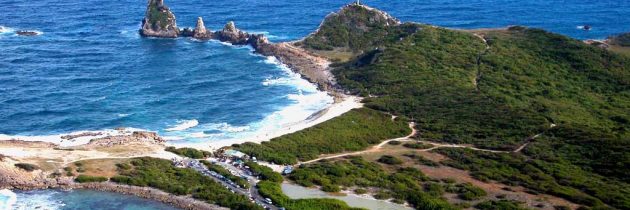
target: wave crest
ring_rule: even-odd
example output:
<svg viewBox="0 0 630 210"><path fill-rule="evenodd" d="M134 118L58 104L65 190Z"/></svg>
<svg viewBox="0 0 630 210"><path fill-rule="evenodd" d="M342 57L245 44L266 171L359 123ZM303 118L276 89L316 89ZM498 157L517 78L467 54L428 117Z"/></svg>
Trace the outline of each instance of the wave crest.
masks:
<svg viewBox="0 0 630 210"><path fill-rule="evenodd" d="M200 123L195 119L191 119L193 120L181 120L177 122L180 123L172 127L164 130L169 131L183 131L194 127L198 125Z"/></svg>

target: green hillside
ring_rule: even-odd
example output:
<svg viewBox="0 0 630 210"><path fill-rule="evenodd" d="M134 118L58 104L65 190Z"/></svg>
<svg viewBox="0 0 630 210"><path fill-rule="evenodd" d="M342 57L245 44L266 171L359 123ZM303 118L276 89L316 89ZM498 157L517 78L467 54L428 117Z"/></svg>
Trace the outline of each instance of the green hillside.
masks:
<svg viewBox="0 0 630 210"><path fill-rule="evenodd" d="M536 29L513 27L507 30L480 31L477 35L467 32L423 26L421 30L403 39L383 44L376 50L343 65L334 72L343 86L365 96L368 107L412 118L418 123L419 137L427 140L476 145L483 148L513 150L535 134L542 134L523 153L510 158L501 158L488 165L471 164L485 161L488 157L458 152L446 152L460 168L484 171L503 168L522 158L526 161L540 161L532 167L551 175L547 181L539 180L533 183L549 183L548 187L536 187L521 181L515 182L543 193L549 193L570 199L582 199L574 202L591 206L603 201L618 208L628 209L630 192L613 186L627 186L630 175L630 116L630 58L588 45L570 38ZM478 178L488 178L511 183L530 172L506 171L506 177L484 176ZM593 184L580 180L568 179L567 174L592 178Z"/></svg>

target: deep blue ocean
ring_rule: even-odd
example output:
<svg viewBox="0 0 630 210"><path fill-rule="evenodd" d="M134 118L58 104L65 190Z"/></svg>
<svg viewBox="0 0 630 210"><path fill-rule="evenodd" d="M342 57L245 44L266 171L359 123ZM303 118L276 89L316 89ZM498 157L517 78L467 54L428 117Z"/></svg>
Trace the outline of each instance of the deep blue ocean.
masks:
<svg viewBox="0 0 630 210"><path fill-rule="evenodd" d="M126 127L157 131L162 135L185 141L206 141L231 139L267 132L284 124L301 120L331 103L332 99L269 58L254 55L248 47L232 46L216 42L199 42L192 39L160 39L142 38L136 33L146 9L146 0L36 0L0 0L0 7L0 90L0 136L41 136L87 130L99 130ZM363 3L386 11L404 21L413 21L453 28L484 28L520 25L542 28L579 39L603 39L610 35L630 31L630 1L620 0L524 0L368 0ZM203 16L207 27L214 30L219 29L228 21L233 20L238 27L250 32L267 34L272 41L296 40L315 30L325 15L338 9L349 1L327 0L296 0L292 1L246 0L223 1L181 0L166 0L166 4L176 13L179 27L194 26L197 16ZM14 36L15 30L36 30L43 34L33 37ZM583 25L593 26L591 31L580 30Z"/></svg>

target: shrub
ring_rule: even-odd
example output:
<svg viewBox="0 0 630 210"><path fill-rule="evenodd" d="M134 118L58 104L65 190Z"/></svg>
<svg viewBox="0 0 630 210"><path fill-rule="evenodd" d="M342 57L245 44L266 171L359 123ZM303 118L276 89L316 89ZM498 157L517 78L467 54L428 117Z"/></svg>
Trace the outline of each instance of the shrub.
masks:
<svg viewBox="0 0 630 210"><path fill-rule="evenodd" d="M415 149L428 149L433 147L433 145L420 143L421 142L416 142L414 143L407 143L403 144L403 146L408 148Z"/></svg>
<svg viewBox="0 0 630 210"><path fill-rule="evenodd" d="M119 170L128 170L132 168L132 166L130 164L126 163L117 163L116 166Z"/></svg>
<svg viewBox="0 0 630 210"><path fill-rule="evenodd" d="M165 151L171 152L178 155L195 159L201 159L210 157L212 154L211 152L199 150L192 148L176 148L171 146L166 148L165 147Z"/></svg>
<svg viewBox="0 0 630 210"><path fill-rule="evenodd" d="M403 142L397 141L393 140L395 141L389 141L388 144L391 145L399 145Z"/></svg>
<svg viewBox="0 0 630 210"><path fill-rule="evenodd" d="M15 166L21 169L26 171L31 172L35 170L37 170L40 168L37 166L32 164L26 163L19 163L15 164Z"/></svg>
<svg viewBox="0 0 630 210"><path fill-rule="evenodd" d="M94 182L104 182L108 180L108 178L104 177L97 176L79 175L79 176L75 178L75 182L81 183Z"/></svg>
<svg viewBox="0 0 630 210"><path fill-rule="evenodd" d="M255 175L260 176L261 179L264 180L281 183L284 179L279 173L274 172L271 168L264 166L262 166L254 162L249 161L251 162L246 162L246 164L253 173Z"/></svg>
<svg viewBox="0 0 630 210"><path fill-rule="evenodd" d="M367 190L362 188L357 188L359 189L355 189L354 192L357 194L363 194L367 193Z"/></svg>
<svg viewBox="0 0 630 210"><path fill-rule="evenodd" d="M388 155L382 155L377 161L385 164L394 165L398 165L403 163L403 161L395 157Z"/></svg>
<svg viewBox="0 0 630 210"><path fill-rule="evenodd" d="M322 186L322 191L327 192L339 192L341 190L339 186L330 184Z"/></svg>

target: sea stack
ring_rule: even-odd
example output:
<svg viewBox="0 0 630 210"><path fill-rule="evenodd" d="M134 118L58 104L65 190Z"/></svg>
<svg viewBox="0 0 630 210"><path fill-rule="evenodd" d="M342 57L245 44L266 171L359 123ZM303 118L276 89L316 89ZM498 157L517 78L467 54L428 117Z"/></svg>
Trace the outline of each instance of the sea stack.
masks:
<svg viewBox="0 0 630 210"><path fill-rule="evenodd" d="M170 10L164 3L163 0L148 0L148 4L146 13L142 23L142 27L140 30L140 34L147 37L152 37L175 38L179 36L179 30L176 23L176 19L174 14Z"/></svg>
<svg viewBox="0 0 630 210"><path fill-rule="evenodd" d="M196 26L193 32L193 37L197 39L208 39L212 38L211 33L208 33L207 29L205 27L202 17L198 17L197 21Z"/></svg>
<svg viewBox="0 0 630 210"><path fill-rule="evenodd" d="M227 42L238 45L248 44L249 36L249 34L245 33L238 29L236 27L233 21L229 21L224 27L221 31L217 31L216 34L218 40L225 42Z"/></svg>

